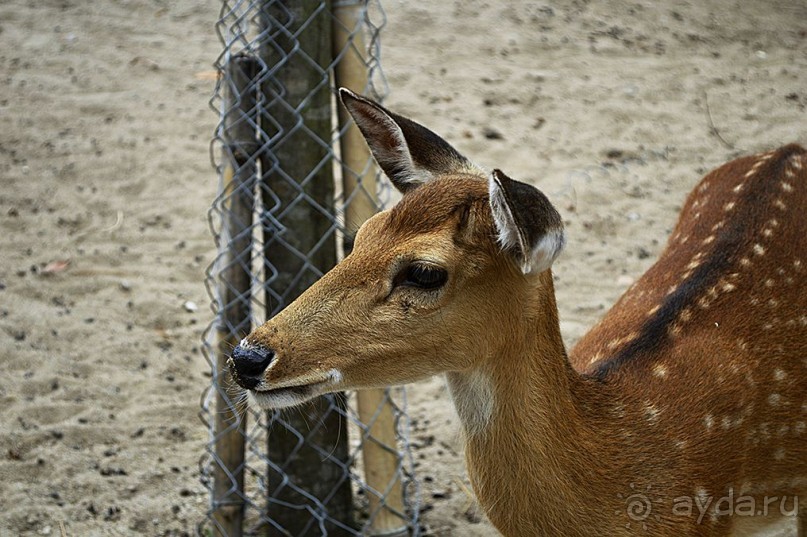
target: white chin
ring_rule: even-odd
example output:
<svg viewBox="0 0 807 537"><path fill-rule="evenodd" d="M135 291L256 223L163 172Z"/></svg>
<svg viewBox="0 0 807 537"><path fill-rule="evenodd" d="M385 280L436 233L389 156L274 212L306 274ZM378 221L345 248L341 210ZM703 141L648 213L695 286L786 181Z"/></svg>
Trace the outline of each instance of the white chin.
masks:
<svg viewBox="0 0 807 537"><path fill-rule="evenodd" d="M309 386L301 386L303 387L286 388L260 392L250 390L248 393L249 404L254 408L266 410L288 408L297 406L315 397L318 393Z"/></svg>

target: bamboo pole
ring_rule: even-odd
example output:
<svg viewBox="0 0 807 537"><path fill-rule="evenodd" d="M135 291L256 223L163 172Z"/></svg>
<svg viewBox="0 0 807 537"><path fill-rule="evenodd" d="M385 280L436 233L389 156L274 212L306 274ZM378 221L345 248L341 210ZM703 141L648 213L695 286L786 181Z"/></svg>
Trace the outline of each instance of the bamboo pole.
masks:
<svg viewBox="0 0 807 537"><path fill-rule="evenodd" d="M265 0L261 8L261 33L268 37L261 43L260 56L271 72L261 89L264 109L261 115L261 129L272 142L272 151L261 160L264 204L283 228L265 227L265 262L277 275L266 283L271 291L282 298L278 301L268 301L267 313L270 317L290 303L337 262L336 231L332 218L323 214L317 206L327 208L334 215L334 180L329 143L331 139L332 111L329 72L331 57L331 0ZM338 393L330 399L322 397L282 415L286 425L276 423L268 435L268 457L276 467L269 466L267 477L267 516L290 536L319 536L322 531L312 513L328 517L347 527L354 527L352 495L347 465L349 460L346 420L330 404L345 407L344 395ZM354 535L351 531L327 521L323 526L329 536ZM266 528L272 535L282 533ZM295 486L307 494L295 492ZM308 257L302 260L297 252Z"/></svg>
<svg viewBox="0 0 807 537"><path fill-rule="evenodd" d="M400 515L404 513L403 494L399 470L400 456L398 452L393 408L382 389L361 390L357 394L358 415L362 423L370 425L362 451L366 483L372 489L386 495L383 500L371 492L368 496L370 516L370 535L383 536L408 535L407 521ZM346 226L357 228L376 212L378 206L376 176L376 170L364 139L344 108L339 106L339 125L350 125L340 139L344 198L350 201L345 210ZM335 66L336 84L360 92L368 86L368 72L365 59L367 51L362 30L363 2L356 0L337 0L334 4L334 55L343 54ZM346 254L353 245L346 244Z"/></svg>
<svg viewBox="0 0 807 537"><path fill-rule="evenodd" d="M218 284L222 305L215 335L216 369L215 459L214 469L213 514L217 532L226 537L237 537L241 535L244 515L244 470L246 414L236 404L238 395L226 364L231 350L250 329L251 255L251 234L254 197L252 190L257 173L257 166L251 157L256 148L254 116L250 122L250 114L254 114L255 98L254 89L250 89L257 67L254 59L238 54L228 61L226 68L225 111L223 131L224 148L222 227L220 238L221 258Z"/></svg>

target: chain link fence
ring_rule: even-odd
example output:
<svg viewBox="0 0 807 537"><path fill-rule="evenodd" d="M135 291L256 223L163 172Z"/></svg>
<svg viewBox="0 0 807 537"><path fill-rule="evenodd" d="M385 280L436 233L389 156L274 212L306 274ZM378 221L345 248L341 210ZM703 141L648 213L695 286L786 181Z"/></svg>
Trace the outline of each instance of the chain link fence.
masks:
<svg viewBox="0 0 807 537"><path fill-rule="evenodd" d="M212 105L221 116L211 150L221 183L208 216L219 254L208 270L206 280L215 317L205 334L205 354L211 366L212 383L202 396L201 415L211 434L201 465L202 480L210 491L210 509L198 528L201 535L418 535L417 489L408 439L408 422L404 389L330 395L293 410L266 413L249 409L224 365L233 347L254 328L284 308L344 256L352 246L352 236L362 221L389 201L393 190L382 180L360 136L337 101L334 88L342 85L380 100L387 91L379 60L379 34L386 18L378 0L224 1L216 28L224 49L216 64L219 77Z"/></svg>

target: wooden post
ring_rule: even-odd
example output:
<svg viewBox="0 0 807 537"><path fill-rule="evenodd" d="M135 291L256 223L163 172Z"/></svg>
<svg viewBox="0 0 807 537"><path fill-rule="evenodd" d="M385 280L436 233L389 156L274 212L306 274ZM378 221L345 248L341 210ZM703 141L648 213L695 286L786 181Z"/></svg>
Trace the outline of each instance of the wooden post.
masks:
<svg viewBox="0 0 807 537"><path fill-rule="evenodd" d="M382 389L358 391L357 396L358 415L362 423L369 425L368 436L364 442L362 451L366 484L374 490L386 495L383 500L372 493L368 493L370 517L370 535L396 536L408 534L407 521L400 516L404 511L402 486L399 469L400 457L397 451L397 441L393 408ZM346 225L356 229L376 212L378 205L376 175L377 171L364 139L344 108L339 106L339 126L350 125L340 138L344 199L350 201L345 210ZM336 84L361 93L368 86L368 71L365 59L367 51L363 33L363 2L340 0L334 4L334 56L342 55L335 67ZM344 249L348 253L353 244L350 240Z"/></svg>
<svg viewBox="0 0 807 537"><path fill-rule="evenodd" d="M261 44L260 55L270 71L261 89L264 108L261 115L261 129L271 144L271 153L261 160L263 205L275 220L264 222L264 252L268 275L267 288L281 300L267 303L268 316L273 315L290 303L337 262L335 217L322 214L322 207L335 214L332 156L330 149L332 114L329 68L331 61L331 0L276 0L265 2L261 9L261 30L268 38ZM323 515L323 505L328 516L346 527L355 527L348 464L349 459L346 422L331 404L345 408L344 395L337 394L328 398L321 398L280 416L292 429L276 422L268 436L268 458L284 472L278 472L270 466L267 477L268 502L267 515L290 536L319 536L322 532L312 512ZM342 527L328 522L323 526L330 536L353 535ZM318 501L295 491L293 487L301 489ZM284 533L267 528L272 535Z"/></svg>
<svg viewBox="0 0 807 537"><path fill-rule="evenodd" d="M244 513L244 471L246 414L235 404L238 397L226 363L232 349L251 329L250 301L251 281L252 218L254 207L253 190L258 169L252 156L256 150L255 125L255 89L250 87L257 69L255 59L242 55L236 55L227 62L225 77L225 114L223 129L224 155L222 206L222 227L220 235L220 267L218 284L222 305L215 333L216 373L215 451L213 498L213 516L217 532L226 537L241 536Z"/></svg>

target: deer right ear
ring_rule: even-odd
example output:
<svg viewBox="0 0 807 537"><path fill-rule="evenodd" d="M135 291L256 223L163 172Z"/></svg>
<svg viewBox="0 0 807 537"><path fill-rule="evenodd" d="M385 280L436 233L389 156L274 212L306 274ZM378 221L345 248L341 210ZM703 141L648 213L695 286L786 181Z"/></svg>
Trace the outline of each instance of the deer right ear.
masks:
<svg viewBox="0 0 807 537"><path fill-rule="evenodd" d="M504 250L515 251L524 274L531 274L545 271L550 267L565 245L565 236L560 215L545 195L533 186L511 179L496 168L489 177L489 195L490 205L500 244Z"/></svg>
<svg viewBox="0 0 807 537"><path fill-rule="evenodd" d="M442 174L461 172L477 174L481 171L460 154L447 142L430 130L408 119L388 111L379 104L358 95L345 88L340 88L339 93L343 103L362 133L375 159L396 188L404 193Z"/></svg>

